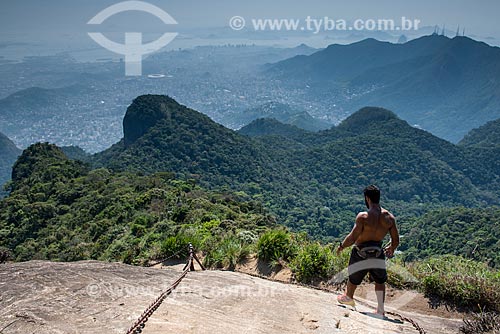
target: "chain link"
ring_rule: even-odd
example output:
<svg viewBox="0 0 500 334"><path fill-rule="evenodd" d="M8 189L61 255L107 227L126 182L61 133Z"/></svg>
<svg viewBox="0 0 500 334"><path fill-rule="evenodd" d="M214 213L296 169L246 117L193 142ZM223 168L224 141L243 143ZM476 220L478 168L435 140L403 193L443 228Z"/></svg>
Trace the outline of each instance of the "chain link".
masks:
<svg viewBox="0 0 500 334"><path fill-rule="evenodd" d="M173 292L181 282L190 270L193 263L193 249L191 245L189 245L189 257L181 275L177 279L177 280L173 283L152 302L146 309L132 326L128 329L127 334L140 334L144 328L146 323L151 315L155 312L165 299L168 296Z"/></svg>
<svg viewBox="0 0 500 334"><path fill-rule="evenodd" d="M180 250L175 253L176 254L170 255L170 256L160 260L158 260L150 264L146 264L145 267L152 267L159 264L167 261L177 256L184 251L181 248Z"/></svg>

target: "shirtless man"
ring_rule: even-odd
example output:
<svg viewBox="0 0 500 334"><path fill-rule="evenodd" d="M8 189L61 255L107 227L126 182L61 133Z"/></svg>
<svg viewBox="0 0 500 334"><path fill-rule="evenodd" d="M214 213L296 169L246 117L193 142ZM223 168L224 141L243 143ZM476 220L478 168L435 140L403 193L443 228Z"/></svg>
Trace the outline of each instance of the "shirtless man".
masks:
<svg viewBox="0 0 500 334"><path fill-rule="evenodd" d="M357 286L360 285L367 273L370 273L371 278L375 281L375 289L378 304L377 311L377 315L383 317L385 312L384 308L385 294L385 283L387 280L387 273L385 265L385 256L392 257L399 244L399 235L394 217L391 213L380 206L380 191L375 185L370 185L364 189L365 202L369 212L361 212L357 215L354 227L350 233L339 246L337 250L337 255L346 248L354 245L350 256L348 272L349 276L346 292L344 295L338 296L338 302L345 305L356 306L353 297ZM382 241L389 232L391 239L391 244L382 250Z"/></svg>

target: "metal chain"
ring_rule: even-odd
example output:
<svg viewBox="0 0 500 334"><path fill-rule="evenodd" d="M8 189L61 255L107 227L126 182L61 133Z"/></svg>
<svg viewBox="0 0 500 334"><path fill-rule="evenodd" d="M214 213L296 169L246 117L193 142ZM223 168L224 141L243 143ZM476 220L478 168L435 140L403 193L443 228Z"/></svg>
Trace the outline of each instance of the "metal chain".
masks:
<svg viewBox="0 0 500 334"><path fill-rule="evenodd" d="M189 257L181 275L177 279L174 283L173 283L163 292L157 297L155 301L150 304L133 325L128 329L127 334L140 334L145 326L146 323L151 315L155 312L165 299L166 297L170 295L181 282L190 270L191 266L193 262L193 247L189 244Z"/></svg>
<svg viewBox="0 0 500 334"><path fill-rule="evenodd" d="M156 261L150 264L146 264L145 267L151 267L156 265L167 261L177 256L184 251L181 249L174 254L169 256L169 257L159 260Z"/></svg>
<svg viewBox="0 0 500 334"><path fill-rule="evenodd" d="M411 323L416 330L419 331L420 334L426 334L426 331L414 320L410 318L406 317L394 312L387 311L386 313L400 318L403 322L405 321Z"/></svg>

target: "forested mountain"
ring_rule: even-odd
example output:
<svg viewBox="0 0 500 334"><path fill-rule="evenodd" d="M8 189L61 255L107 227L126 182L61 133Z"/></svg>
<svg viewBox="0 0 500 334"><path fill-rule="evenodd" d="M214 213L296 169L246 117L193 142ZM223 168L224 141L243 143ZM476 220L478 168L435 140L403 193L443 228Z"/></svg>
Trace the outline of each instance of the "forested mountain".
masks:
<svg viewBox="0 0 500 334"><path fill-rule="evenodd" d="M21 152L11 140L1 133L0 134L0 196L2 193L3 186L11 177L11 172L12 166Z"/></svg>
<svg viewBox="0 0 500 334"><path fill-rule="evenodd" d="M500 119L496 119L498 120L491 121L480 127L476 129L471 130L459 143L459 145L470 147L481 148L500 148Z"/></svg>
<svg viewBox="0 0 500 334"><path fill-rule="evenodd" d="M349 45L332 45L309 56L299 56L274 64L268 72L270 76L276 77L294 87L309 86L309 99L324 99L334 94L339 110L348 110L352 112L366 105L374 105L393 110L401 117L412 124L416 124L438 136L457 143L468 131L500 116L500 83L497 78L500 77L500 49L465 37L448 38L443 36L434 35L419 38L403 44L395 44L369 39Z"/></svg>
<svg viewBox="0 0 500 334"><path fill-rule="evenodd" d="M405 253L407 260L411 261L417 258L424 258L435 255L452 254L487 262L492 266L500 266L500 207L474 209L459 207L457 208L448 208L429 212L411 224L405 236L402 249Z"/></svg>
<svg viewBox="0 0 500 334"><path fill-rule="evenodd" d="M46 143L32 145L24 151L14 166L12 189L10 196L0 202L0 250L9 248L15 260L46 259L69 261L84 259L121 260L129 263L138 258L147 259L168 255L174 245L168 243L168 238L176 235L182 227L197 226L217 234L217 228L224 232L251 229L250 237L261 228L275 225L274 219L262 208L261 204L247 197L226 192L208 192L190 182L173 179L173 173L157 173L144 177L133 173L114 173L106 169L91 170L81 162L68 159L58 147ZM179 245L184 249L185 244Z"/></svg>
<svg viewBox="0 0 500 334"><path fill-rule="evenodd" d="M53 258L63 250L74 249L60 259L101 258L113 259L122 253L125 261L150 257L138 243L150 240L159 253L160 240L186 222L200 224L210 219L216 211L216 221L231 220L240 227L273 224L267 209L280 223L323 240L337 240L350 230L357 212L364 209L362 190L368 184L378 184L382 190L382 201L400 220L402 232L408 236L424 232L411 229L419 224L430 224L429 231L441 232L430 216L419 217L430 210L461 206L482 208L500 204L498 155L483 157L489 151L455 145L417 128L412 127L388 110L370 107L359 110L336 127L317 133L309 132L268 119L252 122L250 137L230 130L165 96L146 95L137 98L128 109L124 121L124 139L106 151L89 157L74 149L68 150L87 162L68 159L61 149L49 144L35 144L24 151L15 164L12 172L11 195L1 202L0 226L2 246L14 250L18 259L39 258ZM458 209L457 220L470 221L460 217L470 213L475 231L484 231L489 223L477 209ZM408 242L409 255L416 257L425 255L421 246ZM479 243L483 235L475 233L471 242ZM459 253L452 245L447 245L443 251ZM494 218L498 215L494 209L488 209ZM204 191L199 186L213 190Z"/></svg>
<svg viewBox="0 0 500 334"><path fill-rule="evenodd" d="M81 148L77 146L63 146L61 148L65 155L69 158L75 160L87 161L91 156Z"/></svg>
<svg viewBox="0 0 500 334"><path fill-rule="evenodd" d="M212 121L209 117L179 104L174 100L166 96L146 95L136 98L128 109L123 121L124 133L124 138L109 149L96 155L95 160L99 166L107 166L119 170L132 170L150 173L161 171L171 171L207 181L216 186L230 185L240 182L262 182L261 178L264 173L268 174L274 172L268 153L260 144L249 139ZM264 172L262 166L270 167Z"/></svg>
<svg viewBox="0 0 500 334"><path fill-rule="evenodd" d="M409 125L391 112L381 108L363 108L336 127L316 134L304 132L304 136L277 135L252 138L241 135L214 122L207 117L164 96L147 95L137 98L128 109L124 121L124 140L93 158L95 166L106 166L115 170L146 172L171 171L184 178L193 178L206 187L230 187L262 200L286 225L325 237L337 236L350 228L356 211L362 210L361 190L369 183L379 184L383 191L384 201L400 216L420 214L434 207L461 205L471 206L499 204L499 178L498 157L493 157L481 164L476 164L478 157L475 151L455 145ZM262 130L255 126L254 131L265 133L269 122L265 121Z"/></svg>
<svg viewBox="0 0 500 334"><path fill-rule="evenodd" d="M305 130L314 132L331 128L332 124L322 120L313 117L305 111L295 109L288 105L276 102L269 102L262 105L248 109L238 113L228 113L222 118L223 124L232 124L232 128L240 128L248 124L257 119L264 118L273 118L283 123L292 125Z"/></svg>

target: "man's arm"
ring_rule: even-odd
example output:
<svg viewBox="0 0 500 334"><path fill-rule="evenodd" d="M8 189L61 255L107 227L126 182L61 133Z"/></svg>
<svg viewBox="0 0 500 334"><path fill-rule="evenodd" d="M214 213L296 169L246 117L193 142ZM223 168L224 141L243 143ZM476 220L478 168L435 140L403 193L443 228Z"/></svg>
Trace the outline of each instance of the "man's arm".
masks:
<svg viewBox="0 0 500 334"><path fill-rule="evenodd" d="M385 252L388 257L393 257L394 253L397 248L399 244L399 234L396 223L395 217L391 214L389 214L389 218L391 225L389 231L391 238L391 245L385 248Z"/></svg>
<svg viewBox="0 0 500 334"><path fill-rule="evenodd" d="M338 254L344 249L353 245L359 237L361 234L363 230L363 223L365 218L366 220L366 214L367 213L363 212L357 215L356 220L354 226L352 230L349 234L339 246L337 250L337 254Z"/></svg>

